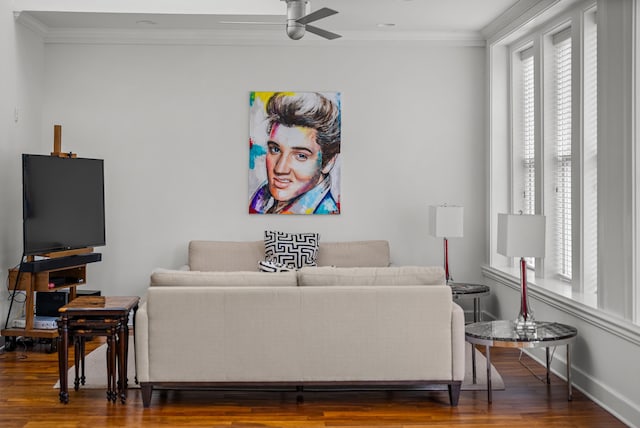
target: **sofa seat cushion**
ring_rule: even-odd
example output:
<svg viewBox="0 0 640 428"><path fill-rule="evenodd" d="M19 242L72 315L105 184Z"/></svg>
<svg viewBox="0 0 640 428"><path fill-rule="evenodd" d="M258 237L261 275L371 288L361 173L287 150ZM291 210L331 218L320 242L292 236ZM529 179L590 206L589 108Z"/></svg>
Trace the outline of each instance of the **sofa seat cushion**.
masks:
<svg viewBox="0 0 640 428"><path fill-rule="evenodd" d="M151 274L151 286L203 286L226 287L255 287L259 286L274 287L297 287L296 271L286 272L267 273L254 271L222 272L185 271L175 270L157 270Z"/></svg>
<svg viewBox="0 0 640 428"><path fill-rule="evenodd" d="M401 267L387 267L383 268L375 267L344 268L328 267L306 267L298 271L298 280L299 286L361 286L366 285L370 286L389 285L445 285L444 270L440 267L403 266Z"/></svg>

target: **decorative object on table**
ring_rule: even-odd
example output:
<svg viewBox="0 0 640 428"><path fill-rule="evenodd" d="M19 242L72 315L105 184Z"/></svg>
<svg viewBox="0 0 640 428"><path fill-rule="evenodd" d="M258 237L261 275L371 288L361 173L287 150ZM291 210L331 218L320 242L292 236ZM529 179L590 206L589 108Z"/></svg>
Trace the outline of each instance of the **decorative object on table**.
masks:
<svg viewBox="0 0 640 428"><path fill-rule="evenodd" d="M341 97L339 92L256 92L250 92L249 167L249 214L340 214L341 140Z"/></svg>
<svg viewBox="0 0 640 428"><path fill-rule="evenodd" d="M498 240L497 249L498 253L510 257L520 257L521 294L520 299L520 310L516 322L516 328L520 330L530 330L535 329L534 313L528 301L527 282L527 266L525 257L545 257L545 215L528 215L498 214Z"/></svg>
<svg viewBox="0 0 640 428"><path fill-rule="evenodd" d="M447 284L453 281L449 268L448 247L448 238L463 236L463 220L464 214L462 206L446 205L438 206L430 206L430 234L433 236L443 238L444 254L444 262L445 276Z"/></svg>

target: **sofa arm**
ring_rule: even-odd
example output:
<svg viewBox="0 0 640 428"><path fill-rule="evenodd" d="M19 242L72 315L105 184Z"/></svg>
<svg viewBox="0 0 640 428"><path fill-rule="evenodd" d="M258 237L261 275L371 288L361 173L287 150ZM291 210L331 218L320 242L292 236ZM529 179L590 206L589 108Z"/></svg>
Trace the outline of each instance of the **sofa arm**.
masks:
<svg viewBox="0 0 640 428"><path fill-rule="evenodd" d="M460 381L464 380L465 368L465 323L464 312L458 304L452 302L452 324L451 328L452 334L452 365L453 381Z"/></svg>
<svg viewBox="0 0 640 428"><path fill-rule="evenodd" d="M136 375L138 382L148 382L150 378L149 373L149 324L147 308L147 301L141 304L136 313L134 333L135 337L135 353Z"/></svg>

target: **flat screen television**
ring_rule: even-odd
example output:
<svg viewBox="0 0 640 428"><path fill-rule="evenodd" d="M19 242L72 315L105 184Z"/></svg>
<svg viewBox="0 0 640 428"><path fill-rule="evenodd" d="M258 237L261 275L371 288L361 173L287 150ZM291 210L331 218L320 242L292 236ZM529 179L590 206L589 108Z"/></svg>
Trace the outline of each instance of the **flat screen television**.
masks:
<svg viewBox="0 0 640 428"><path fill-rule="evenodd" d="M23 176L23 239L25 256L89 247L102 246L106 245L104 190L104 173L103 160L84 158L64 158L42 155L22 154Z"/></svg>

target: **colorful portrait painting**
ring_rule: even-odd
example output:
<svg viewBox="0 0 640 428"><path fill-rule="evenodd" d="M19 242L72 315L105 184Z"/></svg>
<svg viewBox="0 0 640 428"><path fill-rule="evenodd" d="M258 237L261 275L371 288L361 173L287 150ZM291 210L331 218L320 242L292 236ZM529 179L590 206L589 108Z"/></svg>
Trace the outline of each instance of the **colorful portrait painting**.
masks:
<svg viewBox="0 0 640 428"><path fill-rule="evenodd" d="M338 92L250 92L249 173L249 214L340 214L340 200L341 98Z"/></svg>

